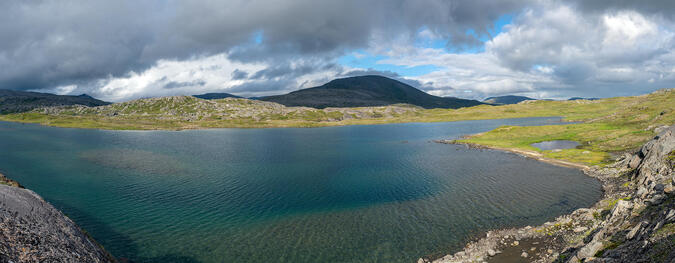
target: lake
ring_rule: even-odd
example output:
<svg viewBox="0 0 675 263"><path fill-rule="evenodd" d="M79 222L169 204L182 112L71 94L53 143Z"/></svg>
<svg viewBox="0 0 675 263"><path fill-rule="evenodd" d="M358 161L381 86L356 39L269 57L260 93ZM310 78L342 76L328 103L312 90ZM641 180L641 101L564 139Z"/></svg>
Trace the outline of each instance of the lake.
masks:
<svg viewBox="0 0 675 263"><path fill-rule="evenodd" d="M227 129L173 131L114 131L58 128L27 124L0 122L0 171L41 195L70 217L115 256L139 262L412 262L424 255L443 255L460 249L466 241L490 229L540 224L577 208L590 206L602 196L601 183L575 169L555 166L512 154L497 151L469 149L464 146L433 143L434 139L452 139L463 135L487 131L503 125L547 125L559 123L560 118L524 118L440 123L415 123L315 128Z"/></svg>

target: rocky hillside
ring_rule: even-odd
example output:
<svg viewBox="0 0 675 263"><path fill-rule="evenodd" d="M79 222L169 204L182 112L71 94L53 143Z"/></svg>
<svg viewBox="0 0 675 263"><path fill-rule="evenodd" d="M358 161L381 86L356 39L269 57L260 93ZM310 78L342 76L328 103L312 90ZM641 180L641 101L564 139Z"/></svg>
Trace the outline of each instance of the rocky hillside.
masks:
<svg viewBox="0 0 675 263"><path fill-rule="evenodd" d="M582 260L586 262L675 262L675 178L673 172L675 168L675 126L671 126L661 133L653 140L647 143L634 155L627 155L615 167L620 169L625 167L628 171L616 175L628 178L627 185L628 190L626 196L616 201L615 205L604 217L604 221L599 224L576 246L572 246L563 251L559 262L578 262Z"/></svg>
<svg viewBox="0 0 675 263"><path fill-rule="evenodd" d="M284 95L272 96L260 98L262 100L274 102L288 106L302 106L315 108L340 107L358 107L381 106L396 104L409 104L419 106L425 108L457 108L474 106L482 104L481 102L451 97L442 97L434 96L399 81L381 76L371 75L365 76L352 77L333 80L321 86L317 87L299 90Z"/></svg>
<svg viewBox="0 0 675 263"><path fill-rule="evenodd" d="M18 187L10 186L4 183L0 187L0 242L0 262L115 262L113 258L84 233L79 228L75 223L32 191Z"/></svg>
<svg viewBox="0 0 675 263"><path fill-rule="evenodd" d="M328 121L356 118L367 118L376 115L380 117L406 113L418 109L409 105L402 105L386 107L360 108L345 109L337 108L328 108L321 110L305 107L286 107L276 103L238 98L229 98L217 100L206 100L183 96L144 99L98 107L63 107L45 108L39 111L51 114L63 114L90 115L114 117L124 117L138 118L152 116L156 119L161 120L189 121L193 120L216 119L220 120L227 119L249 119L258 120L278 118L294 118L305 119L324 118Z"/></svg>
<svg viewBox="0 0 675 263"><path fill-rule="evenodd" d="M76 127L101 127L101 123L105 123L105 128L124 129L185 129L219 127L270 127L299 126L326 123L333 123L342 121L364 119L384 119L415 115L422 109L409 105L394 105L378 107L356 108L333 108L317 109L306 107L287 107L278 103L237 98L206 100L188 96L176 96L144 99L96 107L76 106L40 108L26 114L22 117L29 118L36 116L42 118L46 116L56 118L61 123L71 123Z"/></svg>
<svg viewBox="0 0 675 263"><path fill-rule="evenodd" d="M482 238L467 245L464 250L438 259L420 257L419 262L557 262L675 262L675 177L673 173L675 166L675 125L657 129L659 135L632 154L628 153L620 157L617 162L605 167L586 169L586 173L602 181L605 194L604 198L591 208L578 209L571 214L559 217L554 221L535 227L528 226L523 228L491 231Z"/></svg>
<svg viewBox="0 0 675 263"><path fill-rule="evenodd" d="M30 110L43 107L64 106L70 105L97 106L106 105L110 103L99 100L85 94L77 96L63 95L57 95L45 93L16 91L14 90L0 90L0 114L31 111Z"/></svg>
<svg viewBox="0 0 675 263"><path fill-rule="evenodd" d="M555 134L547 134L552 139L571 139L603 147L586 150L616 152L635 147L650 139L653 129L675 121L672 108L675 108L675 90L662 90L648 95L612 98L594 101L581 100L577 101L525 101L521 103L501 106L483 105L458 109L426 109L408 104L352 108L332 107L321 109L306 107L289 107L276 103L257 100L232 98L205 100L189 96L166 97L143 99L97 107L87 107L79 105L41 108L28 112L0 115L0 120L21 122L63 127L109 129L166 129L173 130L177 129L287 127L317 127L342 125L417 122L439 122L469 120L556 116L563 116L567 120L585 123L551 126L547 129ZM498 138L501 143L530 134L540 137L537 132L519 132Z"/></svg>

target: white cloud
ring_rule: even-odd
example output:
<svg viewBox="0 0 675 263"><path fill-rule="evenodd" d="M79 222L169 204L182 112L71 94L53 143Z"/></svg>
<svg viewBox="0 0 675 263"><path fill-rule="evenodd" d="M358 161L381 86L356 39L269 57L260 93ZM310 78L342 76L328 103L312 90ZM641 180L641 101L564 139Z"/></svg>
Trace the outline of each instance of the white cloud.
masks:
<svg viewBox="0 0 675 263"><path fill-rule="evenodd" d="M230 87L243 83L243 80L233 80L232 73L236 70L251 73L262 69L266 66L259 64L247 64L235 62L228 59L225 53L212 56L195 58L183 61L167 60L160 60L153 67L141 72L131 72L124 77L103 79L98 82L98 88L93 91L94 95L106 100L119 101L151 96L190 95L206 92L212 92L216 91L225 92Z"/></svg>
<svg viewBox="0 0 675 263"><path fill-rule="evenodd" d="M79 91L75 91L76 86L64 93L83 92L87 91L98 98L110 101L123 101L146 97L184 95L192 95L211 92L227 92L242 96L259 96L270 95L318 85L330 80L334 76L339 75L345 68L337 68L314 69L289 79L285 71L292 71L307 66L308 61L303 59L290 61L280 69L284 73L277 76L273 72L266 75L260 72L276 70L275 66L267 63L244 63L228 59L228 54L198 57L183 61L171 60L160 60L152 67L141 72L131 72L124 77L100 79L93 88L89 87ZM238 74L248 76L244 78L234 76Z"/></svg>
<svg viewBox="0 0 675 263"><path fill-rule="evenodd" d="M389 57L376 63L411 67L427 65L437 66L440 70L408 79L422 83L421 88L434 95L465 97L480 99L494 95L517 94L540 98L565 98L573 96L600 97L642 94L659 88L670 87L675 83L675 24L656 15L648 15L629 10L613 10L589 13L579 11L572 5L543 1L538 5L531 6L515 16L512 24L504 27L503 31L485 43L485 51L480 53L453 53L443 49L421 47L406 33L396 37L375 31L371 33L367 50L352 53L356 59L369 55L380 55ZM160 60L147 70L130 73L123 77L101 79L93 90L81 84L67 93L92 90L93 95L109 100L118 101L149 96L186 95L207 92L230 92L245 96L271 95L319 85L355 69L333 64L336 59L330 56L289 56L283 60L257 60L260 62L246 62L232 58L232 52L181 60ZM428 41L443 37L435 31L423 27L414 34L417 40ZM67 90L61 86L59 93Z"/></svg>
<svg viewBox="0 0 675 263"><path fill-rule="evenodd" d="M40 92L44 92L56 94L58 95L71 94L79 87L76 85L66 85L64 86L59 86L52 89L41 89L31 90L29 91Z"/></svg>
<svg viewBox="0 0 675 263"><path fill-rule="evenodd" d="M656 89L673 86L675 59L673 49L675 41L673 25L655 16L648 16L632 11L614 11L598 14L584 14L567 5L546 3L540 6L525 10L501 33L485 43L485 52L474 54L451 54L442 49L419 48L409 46L390 49L403 51L385 53L392 57L381 63L400 65L436 65L443 70L412 78L428 84L425 88L431 93L439 95L479 98L490 96L516 93L539 98L565 98L573 96L613 96L642 94Z"/></svg>

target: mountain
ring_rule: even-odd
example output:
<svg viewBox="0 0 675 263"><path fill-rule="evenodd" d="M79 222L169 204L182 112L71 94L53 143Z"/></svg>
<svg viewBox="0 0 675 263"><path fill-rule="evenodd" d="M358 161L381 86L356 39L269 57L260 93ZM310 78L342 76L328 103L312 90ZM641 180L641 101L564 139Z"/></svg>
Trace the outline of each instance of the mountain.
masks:
<svg viewBox="0 0 675 263"><path fill-rule="evenodd" d="M482 102L493 104L498 104L502 105L509 104L516 104L523 101L530 100L536 100L531 98L523 96L507 95L506 96L502 96L492 97L487 98Z"/></svg>
<svg viewBox="0 0 675 263"><path fill-rule="evenodd" d="M431 95L402 82L381 76L371 75L366 76L350 77L333 80L321 86L296 91L283 95L271 96L259 98L262 100L279 103L288 106L304 106L316 108L337 107L356 107L381 106L402 103L416 105L425 108L456 108L473 106L483 104L479 101L462 99L451 97L440 97Z"/></svg>
<svg viewBox="0 0 675 263"><path fill-rule="evenodd" d="M110 103L99 100L85 94L77 96L69 95L57 95L45 93L29 92L10 90L0 90L0 113L4 114L6 113L23 112L42 107L75 105L82 105L91 107L96 106L108 105Z"/></svg>
<svg viewBox="0 0 675 263"><path fill-rule="evenodd" d="M572 97L567 100L573 101L571 100L599 100L599 98L591 98L575 97Z"/></svg>
<svg viewBox="0 0 675 263"><path fill-rule="evenodd" d="M193 95L193 97L209 100L217 99L230 98L242 98L242 97L234 95L227 93L204 93L206 94Z"/></svg>

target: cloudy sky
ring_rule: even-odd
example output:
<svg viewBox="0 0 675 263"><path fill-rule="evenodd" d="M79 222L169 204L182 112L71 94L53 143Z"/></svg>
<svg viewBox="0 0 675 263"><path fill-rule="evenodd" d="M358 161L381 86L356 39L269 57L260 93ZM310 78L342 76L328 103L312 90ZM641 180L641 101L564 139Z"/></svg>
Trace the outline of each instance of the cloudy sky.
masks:
<svg viewBox="0 0 675 263"><path fill-rule="evenodd" d="M594 1L504 0L339 0L223 0L74 1L0 0L0 89L30 90L67 94L87 94L110 101L123 101L142 97L227 92L243 96L265 96L320 85L334 78L368 74L378 74L396 78L435 95L479 99L494 95L517 94L538 98L605 97L642 94L675 85L675 1L598 0Z"/></svg>

